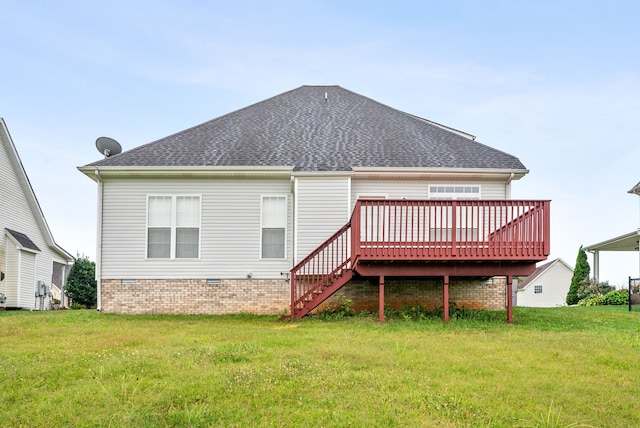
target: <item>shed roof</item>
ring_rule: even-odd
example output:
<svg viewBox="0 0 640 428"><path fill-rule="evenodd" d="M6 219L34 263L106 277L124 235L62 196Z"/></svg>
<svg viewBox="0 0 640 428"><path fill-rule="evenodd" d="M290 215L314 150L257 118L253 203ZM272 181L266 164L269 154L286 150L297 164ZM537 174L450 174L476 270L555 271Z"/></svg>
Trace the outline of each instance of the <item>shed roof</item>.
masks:
<svg viewBox="0 0 640 428"><path fill-rule="evenodd" d="M292 90L161 139L87 165L102 167L252 167L273 166L290 167L297 171L350 171L356 168L455 168L512 170L523 174L528 171L518 158L475 141L473 136L395 109L338 86L302 86Z"/></svg>
<svg viewBox="0 0 640 428"><path fill-rule="evenodd" d="M5 229L9 236L10 236L14 239L16 243L20 245L22 248L38 252L42 251L40 249L26 234L6 228Z"/></svg>

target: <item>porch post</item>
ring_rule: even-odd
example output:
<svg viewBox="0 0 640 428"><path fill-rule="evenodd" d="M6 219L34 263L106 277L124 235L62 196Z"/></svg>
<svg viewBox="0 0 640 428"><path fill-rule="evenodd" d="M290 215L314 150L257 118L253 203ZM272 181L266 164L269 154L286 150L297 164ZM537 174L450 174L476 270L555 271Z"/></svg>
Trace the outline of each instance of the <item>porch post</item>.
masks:
<svg viewBox="0 0 640 428"><path fill-rule="evenodd" d="M512 308L513 304L512 299L512 277L511 275L507 275L507 283L506 287L507 295L507 323L512 323L513 321L513 312Z"/></svg>
<svg viewBox="0 0 640 428"><path fill-rule="evenodd" d="M448 323L449 319L449 276L445 275L443 278L443 321Z"/></svg>
<svg viewBox="0 0 640 428"><path fill-rule="evenodd" d="M379 279L379 322L382 323L385 321L384 308L384 276L380 276Z"/></svg>

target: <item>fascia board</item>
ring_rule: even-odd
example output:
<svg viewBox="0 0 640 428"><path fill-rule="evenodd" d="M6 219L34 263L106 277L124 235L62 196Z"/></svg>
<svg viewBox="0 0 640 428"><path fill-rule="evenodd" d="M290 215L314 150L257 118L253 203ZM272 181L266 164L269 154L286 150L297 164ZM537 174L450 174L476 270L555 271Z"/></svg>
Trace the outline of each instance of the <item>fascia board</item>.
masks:
<svg viewBox="0 0 640 428"><path fill-rule="evenodd" d="M471 168L385 168L353 167L353 178L424 178L441 179L462 178L493 179L503 179L507 180L514 179L520 179L529 172L529 170L515 169L493 169Z"/></svg>
<svg viewBox="0 0 640 428"><path fill-rule="evenodd" d="M103 178L114 177L161 177L165 178L190 177L257 177L280 178L290 178L294 167L213 167L209 166L197 167L179 167L163 166L141 167L103 166L84 166L77 169L95 181L99 180L98 176Z"/></svg>

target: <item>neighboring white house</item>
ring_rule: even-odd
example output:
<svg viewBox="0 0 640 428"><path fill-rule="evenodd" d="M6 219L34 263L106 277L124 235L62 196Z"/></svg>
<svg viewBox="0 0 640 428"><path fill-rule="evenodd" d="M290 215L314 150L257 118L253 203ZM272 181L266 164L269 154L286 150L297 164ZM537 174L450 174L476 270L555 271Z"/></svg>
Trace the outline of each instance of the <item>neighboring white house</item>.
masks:
<svg viewBox="0 0 640 428"><path fill-rule="evenodd" d="M585 247L584 250L593 254L593 262L594 266L593 275L595 279L599 280L600 276L600 252L604 251L607 252L613 251L618 252L636 252L639 257L639 263L635 272L630 272L631 276L637 273L640 277L640 227L626 234L612 238L602 242L590 245ZM640 182L628 191L629 194L634 194L640 196Z"/></svg>
<svg viewBox="0 0 640 428"><path fill-rule="evenodd" d="M4 277L0 284L0 298L5 301L0 305L2 308L41 309L50 309L53 296L59 298L74 259L70 254L56 244L54 240L9 133L4 120L0 117L0 267Z"/></svg>
<svg viewBox="0 0 640 428"><path fill-rule="evenodd" d="M474 136L397 110L337 86L303 86L172 135L78 168L98 185L98 223L96 277L98 284L98 309L107 312L142 313L228 313L232 312L283 313L290 305L289 270L347 222L358 198L454 199L510 200L512 182L529 172L516 157L476 142ZM492 286L477 282L482 298L469 291L469 281L452 282L451 298L470 306L481 306L487 302L505 307L504 284ZM377 288L363 283L359 301L377 298ZM526 260L506 265L532 271L536 264ZM461 212L445 208L438 221L451 223L451 216ZM469 209L469 223L485 208ZM493 270L489 276L507 275Z"/></svg>
<svg viewBox="0 0 640 428"><path fill-rule="evenodd" d="M518 283L516 302L517 306L536 307L551 307L562 306L566 304L566 297L569 290L573 274L573 269L563 259L559 258L543 264L536 268L533 274L525 278L523 281Z"/></svg>

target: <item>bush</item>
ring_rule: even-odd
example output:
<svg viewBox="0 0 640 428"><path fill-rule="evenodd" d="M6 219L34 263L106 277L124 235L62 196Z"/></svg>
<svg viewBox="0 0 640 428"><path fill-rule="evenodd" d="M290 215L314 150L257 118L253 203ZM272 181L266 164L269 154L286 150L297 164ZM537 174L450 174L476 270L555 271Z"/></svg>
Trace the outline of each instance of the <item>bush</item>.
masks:
<svg viewBox="0 0 640 428"><path fill-rule="evenodd" d="M73 303L90 307L96 305L97 297L97 283L95 279L95 263L91 261L88 258L85 257L76 259L67 279L65 290L65 294L71 298Z"/></svg>
<svg viewBox="0 0 640 428"><path fill-rule="evenodd" d="M320 311L317 315L322 319L337 319L347 317L352 317L356 315L356 312L353 308L353 300L346 298L343 292L337 292L334 298L334 302L328 305L324 310Z"/></svg>
<svg viewBox="0 0 640 428"><path fill-rule="evenodd" d="M629 301L629 295L627 290L613 290L603 295L604 305L628 305Z"/></svg>
<svg viewBox="0 0 640 428"><path fill-rule="evenodd" d="M603 295L591 296L581 299L578 303L579 306L587 306L610 305L627 305L629 297L627 290L612 290Z"/></svg>
<svg viewBox="0 0 640 428"><path fill-rule="evenodd" d="M582 300L588 298L602 296L610 292L615 290L615 287L611 286L608 281L599 282L594 278L586 278L582 281L581 281L577 290L577 294L578 300Z"/></svg>
<svg viewBox="0 0 640 428"><path fill-rule="evenodd" d="M593 297L588 297L581 300L576 304L579 306L596 306L603 305L604 300L604 296L595 296Z"/></svg>
<svg viewBox="0 0 640 428"><path fill-rule="evenodd" d="M566 297L566 301L567 305L572 305L577 303L581 300L578 296L578 290L581 284L585 279L588 280L590 272L590 268L585 250L581 245L576 259L576 263L568 293Z"/></svg>

